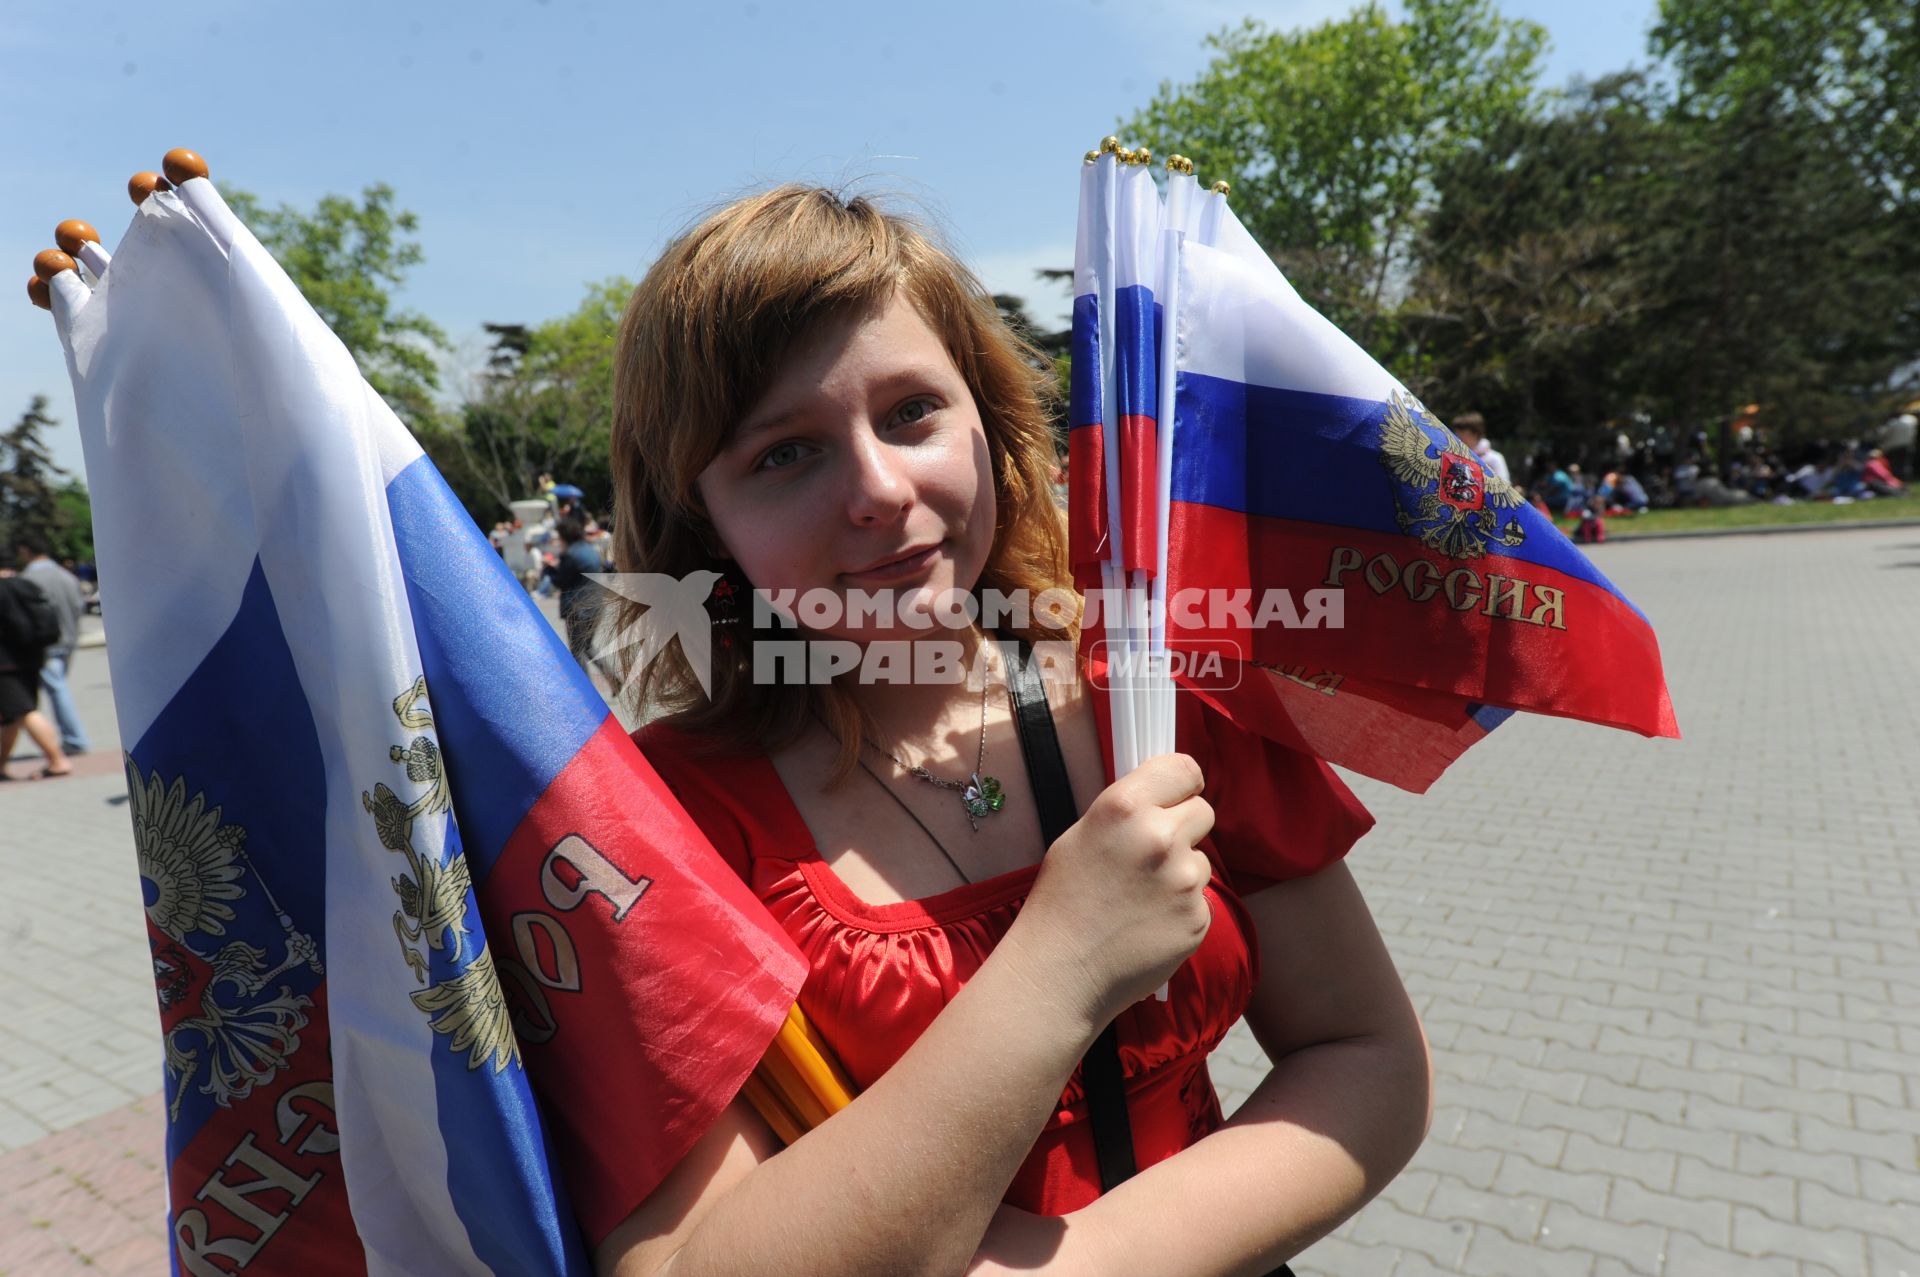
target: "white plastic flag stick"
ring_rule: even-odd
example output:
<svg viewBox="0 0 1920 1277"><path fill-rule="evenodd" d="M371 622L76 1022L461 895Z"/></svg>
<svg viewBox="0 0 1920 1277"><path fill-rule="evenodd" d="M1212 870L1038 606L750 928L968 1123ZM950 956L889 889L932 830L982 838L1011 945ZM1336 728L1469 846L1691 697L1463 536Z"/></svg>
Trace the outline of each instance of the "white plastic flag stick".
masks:
<svg viewBox="0 0 1920 1277"><path fill-rule="evenodd" d="M1127 703L1131 754L1136 764L1162 751L1153 747L1151 732L1152 675L1146 668L1151 564L1131 564L1131 553L1153 528L1135 526L1143 516L1123 490L1113 495L1127 524L1118 524L1110 549L1123 571L1125 648L1121 698ZM1143 153L1117 171L1114 231L1114 290L1140 290L1151 304L1157 273L1157 243L1164 212L1161 198ZM1116 359L1121 354L1142 362L1151 360L1152 310L1139 317L1145 326L1128 332L1126 341L1116 343ZM1139 479L1124 428L1113 453L1127 479ZM1125 380L1129 393L1154 395L1158 388L1152 383L1143 386L1137 378L1145 369L1137 367ZM1152 413L1151 405L1128 398L1119 415ZM1136 348L1143 339L1150 344L1146 351Z"/></svg>
<svg viewBox="0 0 1920 1277"><path fill-rule="evenodd" d="M1121 166L1112 151L1096 160L1094 228L1097 312L1100 330L1101 388L1108 519L1107 558L1102 564L1103 606L1101 610L1106 637L1112 733L1116 777L1129 773L1139 764L1138 741L1125 679L1128 647L1125 608L1126 583L1120 547L1124 536L1120 473L1120 399L1117 367L1116 278L1117 220Z"/></svg>
<svg viewBox="0 0 1920 1277"><path fill-rule="evenodd" d="M1156 418L1157 422L1156 564L1151 601L1149 648L1154 678L1151 694L1151 751L1159 754L1175 749L1174 688L1166 643L1171 489L1176 426L1176 390L1180 260L1197 185L1191 173L1171 163L1159 249L1157 293L1161 315Z"/></svg>

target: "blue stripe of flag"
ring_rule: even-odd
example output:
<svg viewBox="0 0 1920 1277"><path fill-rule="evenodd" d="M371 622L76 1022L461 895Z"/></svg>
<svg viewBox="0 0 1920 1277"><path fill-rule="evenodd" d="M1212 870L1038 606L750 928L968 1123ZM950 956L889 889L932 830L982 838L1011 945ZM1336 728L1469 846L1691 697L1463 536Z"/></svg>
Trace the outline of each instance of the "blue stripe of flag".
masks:
<svg viewBox="0 0 1920 1277"><path fill-rule="evenodd" d="M1100 367L1099 311L1097 294L1076 296L1073 305L1070 380L1069 425L1074 428L1104 424Z"/></svg>
<svg viewBox="0 0 1920 1277"><path fill-rule="evenodd" d="M1157 416L1159 335L1159 308L1150 289L1137 285L1115 290L1115 367L1121 416Z"/></svg>
<svg viewBox="0 0 1920 1277"><path fill-rule="evenodd" d="M453 1052L450 1038L436 1034L431 1056L438 1127L446 1145L449 1195L477 1257L500 1277L525 1273L586 1274L591 1268L563 1184L552 1168L552 1152L523 1066L516 1063L496 1072L492 1058L483 1056L471 1067L469 1054ZM449 950L429 950L429 974L434 985L454 979L475 960L484 934L472 892L468 896L466 948L456 963ZM448 858L462 853L460 828L450 819L445 826ZM508 937L490 937L496 946Z"/></svg>
<svg viewBox="0 0 1920 1277"><path fill-rule="evenodd" d="M1174 451L1171 499L1254 515L1407 536L1397 523L1396 480L1381 462L1377 437L1389 405L1379 401L1258 386L1182 370L1176 380L1176 414L1179 445ZM1630 608L1634 607L1550 521L1525 503L1511 512L1528 534L1517 548L1492 541L1488 554L1542 566L1606 590Z"/></svg>
<svg viewBox="0 0 1920 1277"><path fill-rule="evenodd" d="M431 462L424 455L393 478L386 491L436 727L446 749L451 790L475 883L482 883L527 812L607 718L608 708L540 611L463 509Z"/></svg>

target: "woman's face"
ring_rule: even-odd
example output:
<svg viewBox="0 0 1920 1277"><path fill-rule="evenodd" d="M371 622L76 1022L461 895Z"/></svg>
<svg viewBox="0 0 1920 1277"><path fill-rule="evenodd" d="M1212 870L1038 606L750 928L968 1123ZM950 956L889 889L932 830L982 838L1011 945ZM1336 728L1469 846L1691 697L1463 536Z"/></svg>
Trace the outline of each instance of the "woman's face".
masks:
<svg viewBox="0 0 1920 1277"><path fill-rule="evenodd" d="M822 323L796 340L763 397L750 409L730 443L698 477L697 488L726 551L755 588L765 591L825 591L838 598L837 622L811 625L820 633L862 641L927 634L901 625L891 607L882 620L848 625L846 599L854 592L888 592L924 614L948 591L970 592L986 564L997 519L988 444L975 400L940 338L901 292L886 304L861 315Z"/></svg>

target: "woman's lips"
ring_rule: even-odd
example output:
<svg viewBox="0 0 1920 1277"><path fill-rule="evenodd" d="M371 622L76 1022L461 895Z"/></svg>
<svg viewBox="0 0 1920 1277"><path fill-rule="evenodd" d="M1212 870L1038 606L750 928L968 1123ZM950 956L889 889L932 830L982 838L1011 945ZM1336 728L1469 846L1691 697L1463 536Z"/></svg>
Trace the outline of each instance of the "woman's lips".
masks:
<svg viewBox="0 0 1920 1277"><path fill-rule="evenodd" d="M932 563L942 545L937 543L905 556L864 570L844 574L845 580L860 582L881 582L909 577L923 570Z"/></svg>

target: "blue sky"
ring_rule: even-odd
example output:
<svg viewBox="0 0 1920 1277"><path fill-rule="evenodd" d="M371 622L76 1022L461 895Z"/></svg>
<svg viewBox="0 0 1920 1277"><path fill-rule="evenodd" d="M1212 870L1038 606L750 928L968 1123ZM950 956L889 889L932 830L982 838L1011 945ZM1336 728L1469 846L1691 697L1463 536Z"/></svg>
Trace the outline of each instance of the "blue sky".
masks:
<svg viewBox="0 0 1920 1277"><path fill-rule="evenodd" d="M1249 15L1277 28L1308 25L1350 10L1351 0L1025 0L933 5L712 0L707 4L593 3L588 0L474 0L460 5L340 0L321 6L239 0L205 4L72 6L31 0L0 13L0 140L28 179L0 204L0 237L20 275L0 312L0 423L12 422L35 392L51 397L56 458L78 473L81 457L66 372L46 314L27 305L22 284L57 220L78 215L97 224L110 249L130 216L124 179L187 144L208 157L215 181L298 206L384 180L419 217L426 256L400 300L446 327L469 366L478 360L481 322L533 322L572 310L590 279L639 274L674 232L724 198L782 180L860 181L917 203L994 290L1024 294L1042 316L1060 313L1065 299L1032 277L1035 266L1070 264L1079 155L1167 81L1187 81L1206 63L1203 36ZM1505 0L1503 12L1541 22L1553 36L1545 83L1605 73L1642 60L1654 0L1609 4Z"/></svg>

